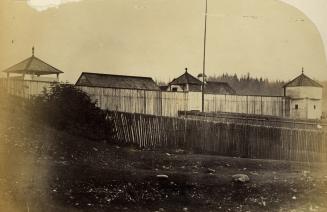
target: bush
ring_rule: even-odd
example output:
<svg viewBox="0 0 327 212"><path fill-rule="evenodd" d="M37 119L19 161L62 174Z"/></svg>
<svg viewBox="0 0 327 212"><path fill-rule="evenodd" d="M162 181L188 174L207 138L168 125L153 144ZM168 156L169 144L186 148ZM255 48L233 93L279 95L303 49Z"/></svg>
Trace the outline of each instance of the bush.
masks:
<svg viewBox="0 0 327 212"><path fill-rule="evenodd" d="M84 136L93 139L106 139L111 138L112 132L112 125L106 118L106 112L97 107L95 102L93 102L87 94L74 86L69 84L54 84L49 91L44 90L43 94L33 99L30 110L32 110L35 118L42 120L49 125L57 129L66 131L75 134Z"/></svg>

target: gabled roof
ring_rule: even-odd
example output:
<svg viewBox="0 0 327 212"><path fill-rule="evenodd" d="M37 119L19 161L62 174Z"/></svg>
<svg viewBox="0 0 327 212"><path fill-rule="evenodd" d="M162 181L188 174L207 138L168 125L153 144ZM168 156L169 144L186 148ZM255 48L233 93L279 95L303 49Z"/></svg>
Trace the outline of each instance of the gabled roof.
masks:
<svg viewBox="0 0 327 212"><path fill-rule="evenodd" d="M184 74L175 79L171 82L168 84L173 85L180 85L189 84L200 85L203 83L200 80L190 74L186 71Z"/></svg>
<svg viewBox="0 0 327 212"><path fill-rule="evenodd" d="M287 87L293 87L302 86L319 87L324 87L317 82L313 80L307 76L302 72L303 73L291 81L287 83L283 86L284 88Z"/></svg>
<svg viewBox="0 0 327 212"><path fill-rule="evenodd" d="M31 74L42 75L55 74L59 74L63 73L63 72L57 69L38 58L33 55L32 56L18 63L3 71L3 72L21 74Z"/></svg>
<svg viewBox="0 0 327 212"><path fill-rule="evenodd" d="M148 77L131 76L119 75L105 74L95 73L83 72L77 81L75 85L80 86L98 87L109 88L133 89L146 90L160 90L158 86L153 80L152 78Z"/></svg>

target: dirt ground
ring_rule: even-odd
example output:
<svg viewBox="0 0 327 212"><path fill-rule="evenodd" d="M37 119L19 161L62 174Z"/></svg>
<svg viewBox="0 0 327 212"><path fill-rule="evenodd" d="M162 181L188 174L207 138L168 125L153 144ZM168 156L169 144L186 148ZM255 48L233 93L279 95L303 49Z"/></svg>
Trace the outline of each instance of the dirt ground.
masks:
<svg viewBox="0 0 327 212"><path fill-rule="evenodd" d="M0 110L0 211L134 211L327 211L327 165L281 161L236 158L208 155L195 154L181 150L167 150L155 151L111 144L107 141L94 141L67 134L33 122L22 115L18 116ZM247 174L251 180L245 183L233 182L233 174Z"/></svg>

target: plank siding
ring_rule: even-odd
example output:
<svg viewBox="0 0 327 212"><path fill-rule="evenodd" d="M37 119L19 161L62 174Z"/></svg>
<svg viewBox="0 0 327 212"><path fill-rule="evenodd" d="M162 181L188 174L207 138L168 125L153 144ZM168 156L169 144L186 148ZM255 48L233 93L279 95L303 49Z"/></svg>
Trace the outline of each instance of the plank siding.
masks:
<svg viewBox="0 0 327 212"><path fill-rule="evenodd" d="M179 111L201 110L202 99L201 92L168 92L145 90L119 89L115 88L88 87L83 86L76 86L85 92L90 96L92 100L97 102L97 104L101 109L124 112L145 114L162 116L177 117ZM223 112L262 115L268 115L282 117L289 117L290 103L289 98L285 97L257 96L223 95L209 94L205 94L205 112ZM41 94L44 89L49 89L52 83L48 82L6 79L2 78L0 81L0 88L7 90L10 94L27 98Z"/></svg>
<svg viewBox="0 0 327 212"><path fill-rule="evenodd" d="M9 79L9 80L5 78L0 78L0 87L2 90L6 90L9 94L25 98L31 98L32 96L36 96L42 94L42 93L45 89L49 90L51 86L54 82L35 81L29 80Z"/></svg>
<svg viewBox="0 0 327 212"><path fill-rule="evenodd" d="M125 112L167 116L173 117L178 115L178 111L201 110L201 92L167 92L157 91L137 90L91 87L79 86L79 88L90 95L93 100L97 101L99 107L103 109ZM205 94L205 112L218 112L241 113L261 115L269 115L273 116L286 117L289 103L289 99L285 97L251 96L225 95Z"/></svg>

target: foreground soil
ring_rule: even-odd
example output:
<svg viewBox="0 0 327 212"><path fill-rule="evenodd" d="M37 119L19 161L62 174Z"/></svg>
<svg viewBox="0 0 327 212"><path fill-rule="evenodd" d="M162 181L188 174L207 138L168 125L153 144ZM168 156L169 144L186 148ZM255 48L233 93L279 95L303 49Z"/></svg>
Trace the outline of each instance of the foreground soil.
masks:
<svg viewBox="0 0 327 212"><path fill-rule="evenodd" d="M316 164L266 160L223 157L219 156L195 154L181 150L168 150L154 151L119 145L114 145L107 141L94 141L67 134L36 123L22 114L5 111L0 111L0 211L179 211L327 211L327 164ZM232 174L247 174L251 180L246 183L233 182Z"/></svg>

